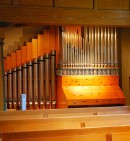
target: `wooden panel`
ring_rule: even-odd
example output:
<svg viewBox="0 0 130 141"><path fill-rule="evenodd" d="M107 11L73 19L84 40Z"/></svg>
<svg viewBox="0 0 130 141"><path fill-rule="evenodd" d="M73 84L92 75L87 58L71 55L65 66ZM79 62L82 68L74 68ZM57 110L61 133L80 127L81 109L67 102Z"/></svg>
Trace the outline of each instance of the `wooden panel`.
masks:
<svg viewBox="0 0 130 141"><path fill-rule="evenodd" d="M38 40L36 39L32 39L32 58L34 59L38 57L38 53L37 55L38 51Z"/></svg>
<svg viewBox="0 0 130 141"><path fill-rule="evenodd" d="M31 6L48 6L46 7L50 6L49 7L53 6L53 0L17 0L18 5Z"/></svg>
<svg viewBox="0 0 130 141"><path fill-rule="evenodd" d="M29 141L37 141L35 140L40 141L62 141L60 140L65 141L83 141L87 140L92 141L106 141L106 139L105 134L96 134L80 135L71 135L67 136L61 135L63 136L59 135L58 136L56 135L57 136L45 137L40 135L36 137L31 138L33 137L32 136L30 133L30 137L29 134L26 138L26 136L22 136L22 134L24 134L22 131L21 134L20 132L18 136L17 132L15 135L15 133L9 134L7 133L3 134L3 141L6 141L8 139L10 141L26 141L24 140ZM36 134L34 133L32 133L32 134ZM39 134L38 131L37 133Z"/></svg>
<svg viewBox="0 0 130 141"><path fill-rule="evenodd" d="M55 7L67 7L80 8L91 8L92 10L93 6L93 0L55 0Z"/></svg>
<svg viewBox="0 0 130 141"><path fill-rule="evenodd" d="M50 51L50 46L49 42L50 44L49 39L50 41L49 34L49 29L45 29L47 30L44 30L44 50L43 48L44 52L45 53L49 53Z"/></svg>
<svg viewBox="0 0 130 141"><path fill-rule="evenodd" d="M31 42L27 42L27 61L31 61L32 59L32 43Z"/></svg>
<svg viewBox="0 0 130 141"><path fill-rule="evenodd" d="M12 0L0 0L0 5L11 5L12 4Z"/></svg>
<svg viewBox="0 0 130 141"><path fill-rule="evenodd" d="M56 45L55 32L55 27L53 26L50 27L50 32L49 36L50 40L50 47L49 45L50 49L51 50L56 50Z"/></svg>
<svg viewBox="0 0 130 141"><path fill-rule="evenodd" d="M16 66L16 54L17 53L13 52L11 54L11 68L15 68Z"/></svg>
<svg viewBox="0 0 130 141"><path fill-rule="evenodd" d="M16 51L16 63L17 67L21 65L22 61L22 57L21 50L19 49L17 50Z"/></svg>
<svg viewBox="0 0 130 141"><path fill-rule="evenodd" d="M121 62L122 68L121 66L122 76L122 89L126 97L126 105L130 105L130 83L129 79L130 75L130 37L129 39L130 35L130 29L126 28L125 28L123 29L122 29L119 35L120 36L121 36L119 44L121 46L119 46L121 49Z"/></svg>
<svg viewBox="0 0 130 141"><path fill-rule="evenodd" d="M38 34L38 56L40 56L44 55L43 52L43 34Z"/></svg>
<svg viewBox="0 0 130 141"><path fill-rule="evenodd" d="M11 69L11 56L9 54L6 58L7 62L7 71Z"/></svg>
<svg viewBox="0 0 130 141"><path fill-rule="evenodd" d="M94 5L95 9L102 9L107 10L105 9L112 10L129 10L129 0L95 0L95 7Z"/></svg>
<svg viewBox="0 0 130 141"><path fill-rule="evenodd" d="M7 60L8 59L4 58L4 72L8 71L7 70Z"/></svg>
<svg viewBox="0 0 130 141"><path fill-rule="evenodd" d="M22 46L21 48L22 52L22 64L26 63L27 61L27 47L26 46Z"/></svg>
<svg viewBox="0 0 130 141"><path fill-rule="evenodd" d="M0 17L1 21L6 21L16 23L42 24L60 25L64 24L71 25L100 25L100 26L104 25L123 26L129 26L130 28L130 12L126 11L120 12L122 11L98 10L94 10L75 8L53 8L47 7L43 8L41 7L35 8L23 6L11 7L2 7L1 5L0 10ZM39 14L40 12L40 16Z"/></svg>

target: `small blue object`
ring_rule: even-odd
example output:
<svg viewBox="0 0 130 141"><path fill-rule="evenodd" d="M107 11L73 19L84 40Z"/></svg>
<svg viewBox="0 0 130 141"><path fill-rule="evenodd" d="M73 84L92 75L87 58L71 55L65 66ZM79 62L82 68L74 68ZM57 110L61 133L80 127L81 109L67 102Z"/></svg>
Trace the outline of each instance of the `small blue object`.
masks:
<svg viewBox="0 0 130 141"><path fill-rule="evenodd" d="M26 94L21 94L21 110L26 110Z"/></svg>

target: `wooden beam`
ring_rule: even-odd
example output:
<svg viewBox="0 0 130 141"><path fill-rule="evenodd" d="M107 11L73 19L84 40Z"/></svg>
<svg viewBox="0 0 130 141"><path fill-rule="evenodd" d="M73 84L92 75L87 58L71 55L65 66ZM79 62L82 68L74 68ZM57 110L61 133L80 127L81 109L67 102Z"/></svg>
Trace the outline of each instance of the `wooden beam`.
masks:
<svg viewBox="0 0 130 141"><path fill-rule="evenodd" d="M69 8L61 8L43 7L45 8L38 7L18 6L0 6L0 21L10 22L15 23L19 23L36 24L63 25L67 24L68 25L91 25L110 26L123 26L130 27L130 11L117 11L101 10L97 10Z"/></svg>

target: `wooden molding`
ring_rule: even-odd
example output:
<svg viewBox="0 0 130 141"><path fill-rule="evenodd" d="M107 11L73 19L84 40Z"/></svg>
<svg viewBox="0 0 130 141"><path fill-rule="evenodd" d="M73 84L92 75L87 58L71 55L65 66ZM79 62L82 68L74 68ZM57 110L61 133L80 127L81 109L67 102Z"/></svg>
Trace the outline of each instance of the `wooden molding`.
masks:
<svg viewBox="0 0 130 141"><path fill-rule="evenodd" d="M89 10L85 9L67 8L56 8L46 7L42 8L38 7L16 6L0 6L0 21L15 23L33 24L58 25L87 25L113 26L130 26L130 12L128 11L118 11L100 10Z"/></svg>

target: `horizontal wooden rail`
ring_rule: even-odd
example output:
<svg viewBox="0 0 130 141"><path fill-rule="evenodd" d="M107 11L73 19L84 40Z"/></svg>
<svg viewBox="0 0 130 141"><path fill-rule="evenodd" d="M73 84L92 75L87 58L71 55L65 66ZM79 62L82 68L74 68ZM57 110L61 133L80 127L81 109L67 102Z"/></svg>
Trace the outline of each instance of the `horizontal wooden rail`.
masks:
<svg viewBox="0 0 130 141"><path fill-rule="evenodd" d="M71 108L67 109L69 108L63 109L51 109L47 110L49 109L43 110L34 110L18 111L12 111L0 112L0 120L5 120L12 119L10 120L23 119L28 119L28 118L30 119L49 117L47 118L52 117L50 118L57 117L62 117L79 116L83 116L100 115L107 115L112 114L110 115L119 114L129 114L130 112L130 107L128 106L120 106L116 107L98 107L82 108Z"/></svg>

